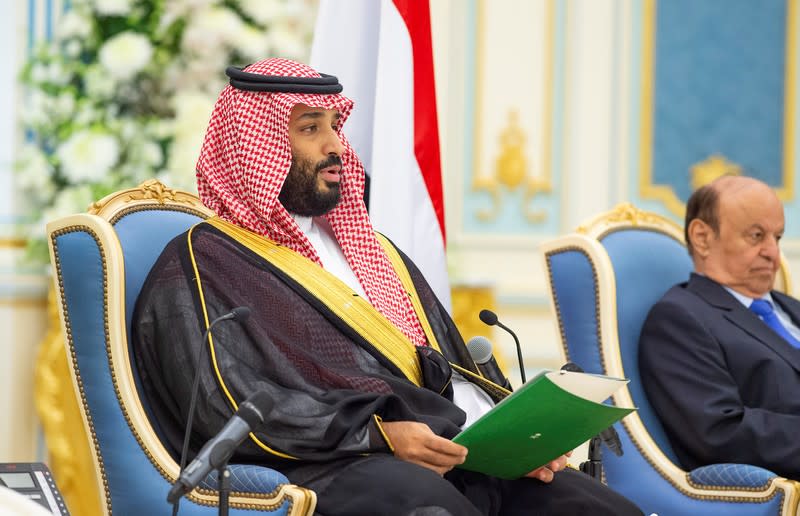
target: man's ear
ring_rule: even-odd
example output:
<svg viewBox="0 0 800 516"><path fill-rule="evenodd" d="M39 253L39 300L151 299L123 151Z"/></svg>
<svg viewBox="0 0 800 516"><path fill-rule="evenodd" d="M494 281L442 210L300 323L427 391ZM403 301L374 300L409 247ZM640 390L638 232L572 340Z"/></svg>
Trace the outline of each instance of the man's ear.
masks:
<svg viewBox="0 0 800 516"><path fill-rule="evenodd" d="M710 241L714 236L714 231L708 224L701 220L696 218L689 223L688 232L688 237L692 245L693 253L700 257L707 258L710 248Z"/></svg>

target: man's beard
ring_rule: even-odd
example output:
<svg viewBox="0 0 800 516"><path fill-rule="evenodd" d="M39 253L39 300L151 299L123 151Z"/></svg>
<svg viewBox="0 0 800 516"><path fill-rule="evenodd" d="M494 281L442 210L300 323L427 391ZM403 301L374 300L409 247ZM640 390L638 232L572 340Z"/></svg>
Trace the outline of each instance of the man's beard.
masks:
<svg viewBox="0 0 800 516"><path fill-rule="evenodd" d="M338 156L332 155L327 159L320 162L315 165L309 160L293 157L291 166L279 196L279 200L288 212L302 216L314 217L323 215L331 211L340 201L340 183L327 182L327 190L323 191L318 185L318 173L324 168L337 165L341 166L341 160Z"/></svg>

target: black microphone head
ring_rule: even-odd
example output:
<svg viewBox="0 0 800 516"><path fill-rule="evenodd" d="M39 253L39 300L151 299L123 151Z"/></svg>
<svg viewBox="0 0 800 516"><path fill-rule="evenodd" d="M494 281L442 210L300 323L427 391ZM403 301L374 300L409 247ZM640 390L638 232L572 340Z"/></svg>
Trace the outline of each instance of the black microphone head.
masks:
<svg viewBox="0 0 800 516"><path fill-rule="evenodd" d="M236 414L244 420L252 429L263 423L264 419L274 406L273 398L266 391L257 391L247 398L244 402L240 404Z"/></svg>
<svg viewBox="0 0 800 516"><path fill-rule="evenodd" d="M484 323L491 326L496 325L498 321L497 315L492 311L487 309L483 309L479 314L480 320Z"/></svg>
<svg viewBox="0 0 800 516"><path fill-rule="evenodd" d="M233 319L239 322L243 322L243 321L247 320L251 313L251 309L246 306L241 306L233 309L230 313L233 315Z"/></svg>
<svg viewBox="0 0 800 516"><path fill-rule="evenodd" d="M581 373L585 371L579 366L573 362L566 362L561 368L561 370L573 372L579 372Z"/></svg>
<svg viewBox="0 0 800 516"><path fill-rule="evenodd" d="M490 360L492 356L492 345L486 337L482 336L474 336L465 344L471 357L476 364L484 364Z"/></svg>

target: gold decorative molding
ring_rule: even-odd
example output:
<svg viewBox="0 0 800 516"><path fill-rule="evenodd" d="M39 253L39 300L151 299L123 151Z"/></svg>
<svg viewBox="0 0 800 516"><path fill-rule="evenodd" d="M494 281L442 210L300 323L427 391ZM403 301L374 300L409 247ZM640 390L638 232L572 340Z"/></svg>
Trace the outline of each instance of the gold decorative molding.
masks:
<svg viewBox="0 0 800 516"><path fill-rule="evenodd" d="M791 0L786 1L786 41L784 85L783 143L782 186L775 188L777 196L783 201L789 201L794 199L795 159L795 136L797 72L797 34L798 2Z"/></svg>
<svg viewBox="0 0 800 516"><path fill-rule="evenodd" d="M606 218L606 221L610 223L627 223L633 226L638 226L644 224L651 224L662 219L662 218L653 213L641 210L629 203L622 203L613 208Z"/></svg>
<svg viewBox="0 0 800 516"><path fill-rule="evenodd" d="M487 285L454 284L451 288L452 310L453 319L461 335L466 339L476 335L484 335L491 337L492 329L480 321L478 314L483 309L496 310L495 296L492 287Z"/></svg>
<svg viewBox="0 0 800 516"><path fill-rule="evenodd" d="M721 176L732 175L738 176L743 174L741 166L733 162L729 161L723 156L719 154L713 154L704 160L695 164L690 167L690 183L693 191L710 183Z"/></svg>
<svg viewBox="0 0 800 516"><path fill-rule="evenodd" d="M495 163L495 176L481 173L483 155L481 130L484 126L483 120L485 67L486 57L486 18L487 0L477 0L476 5L476 18L475 41L476 49L474 110L472 191L489 193L490 199L490 208L478 210L475 215L478 220L488 222L495 220L501 211L503 201L500 186L505 186L510 192L524 187L522 211L524 219L530 224L538 224L547 219L547 211L533 209L530 205L538 193L552 193L551 145L553 118L552 110L553 100L553 65L555 14L555 0L545 0L546 17L544 43L544 68L543 123L542 138L540 150L541 166L538 177L529 177L527 159L524 153L525 134L519 124L518 109L509 109L507 125L500 133L500 151Z"/></svg>
<svg viewBox="0 0 800 516"><path fill-rule="evenodd" d="M533 224L538 224L544 222L548 216L545 210L535 210L530 207L534 197L539 193L551 193L553 189L552 183L549 178L543 179L530 178L527 185L523 203L523 209L524 215L527 221Z"/></svg>
<svg viewBox="0 0 800 516"><path fill-rule="evenodd" d="M502 203L500 188L504 186L507 190L512 191L521 186L527 175L527 161L524 153L525 135L519 124L519 117L517 109L511 109L508 114L508 123L499 136L500 144L500 152L495 161L494 175L476 176L473 182L472 190L478 192L483 191L491 194L492 204L490 210L480 210L477 214L478 219L484 221L494 220L500 212Z"/></svg>
<svg viewBox="0 0 800 516"><path fill-rule="evenodd" d="M51 258L59 288L63 289L56 238L61 234L79 231L93 237L99 249L102 268L104 314L102 324L106 334L105 349L97 352L106 354L113 388L123 416L134 438L146 457L167 482L174 483L180 467L157 436L139 399L133 376L125 326L123 257L113 224L125 215L145 210L180 211L202 217L212 214L193 194L167 188L159 181L147 181L136 188L116 192L91 205L93 213L72 215L48 223ZM62 327L63 332L51 329L43 346L48 356L40 358L41 381L37 375L37 384L41 384L41 406L37 407L43 420L47 419L45 434L52 455L51 466L62 489L73 513L92 515L109 514L111 497L103 459L80 377L71 375L77 368L74 344L62 290L54 293L60 300L54 302L53 328ZM291 516L313 512L316 502L316 494L300 486L281 485L271 493L232 493L229 501L230 507L252 510L269 510L289 501ZM185 496L199 505L218 505L218 492L197 488ZM60 364L64 372L60 372L52 364ZM77 416L73 416L71 407L75 407Z"/></svg>
<svg viewBox="0 0 800 516"><path fill-rule="evenodd" d="M495 161L494 174L476 176L473 181L472 190L476 192L488 192L491 196L491 208L487 210L479 210L476 215L479 220L486 221L492 221L498 216L502 206L502 197L500 191L504 187L509 193L524 187L523 215L528 222L535 223L540 223L548 217L544 210L534 210L530 208L530 203L537 194L543 192L548 193L552 191L552 185L549 177L538 179L534 177L529 177L529 170L528 161L525 155L525 144L526 136L519 123L519 114L517 109L511 109L508 114L506 127L502 130L499 137L500 145L500 150Z"/></svg>
<svg viewBox="0 0 800 516"><path fill-rule="evenodd" d="M5 248L18 249L25 248L27 244L27 240L23 238L11 238L5 237L7 238L0 238L0 248Z"/></svg>
<svg viewBox="0 0 800 516"><path fill-rule="evenodd" d="M451 288L452 314L455 324L465 341L474 336L481 335L486 336L490 340L494 340L494 330L480 321L478 314L484 309L496 310L496 300L494 290L490 285L481 284L477 285L471 284L454 284ZM503 371L507 371L507 360L499 350L495 350L495 358Z"/></svg>
<svg viewBox="0 0 800 516"><path fill-rule="evenodd" d="M0 306L16 308L45 308L49 305L46 299L38 297L32 297L28 298L24 297L12 297L8 298L0 298Z"/></svg>
<svg viewBox="0 0 800 516"><path fill-rule="evenodd" d="M498 182L510 190L514 190L523 184L527 174L528 165L524 150L525 134L519 124L519 115L518 110L512 109L508 111L507 125L502 131L499 138L500 142L500 151L495 164L495 174Z"/></svg>
<svg viewBox="0 0 800 516"><path fill-rule="evenodd" d="M658 214L640 209L630 203L620 203L611 210L600 214L577 227L576 233L597 238L618 226L632 226L650 230L656 230L668 234L683 243L683 230L681 226Z"/></svg>
<svg viewBox="0 0 800 516"><path fill-rule="evenodd" d="M88 214L98 215L110 220L114 218L115 214L123 210L133 209L139 204L151 204L155 201L160 205L172 205L192 208L209 216L213 213L199 201L196 195L183 191L170 188L154 178L142 183L135 188L115 192L91 204L88 208Z"/></svg>
<svg viewBox="0 0 800 516"><path fill-rule="evenodd" d="M661 201L669 212L683 218L685 207L683 201L679 198L671 186L653 184L652 171L652 163L654 132L653 130L654 104L655 44L655 32L656 0L644 0L643 7L641 90L641 119L640 131L642 142L640 146L639 189L642 198Z"/></svg>
<svg viewBox="0 0 800 516"><path fill-rule="evenodd" d="M490 194L491 206L489 209L481 209L477 211L476 216L479 220L487 222L495 219L499 213L502 201L498 186L491 176L481 176L473 178L472 189L473 192L484 192Z"/></svg>
<svg viewBox="0 0 800 516"><path fill-rule="evenodd" d="M95 470L87 436L78 403L72 383L56 301L55 291L52 285L48 295L47 312L48 330L40 346L35 371L35 404L45 437L49 458L48 463L57 484L71 513L78 515L103 515L98 491L95 482L86 480L95 478Z"/></svg>

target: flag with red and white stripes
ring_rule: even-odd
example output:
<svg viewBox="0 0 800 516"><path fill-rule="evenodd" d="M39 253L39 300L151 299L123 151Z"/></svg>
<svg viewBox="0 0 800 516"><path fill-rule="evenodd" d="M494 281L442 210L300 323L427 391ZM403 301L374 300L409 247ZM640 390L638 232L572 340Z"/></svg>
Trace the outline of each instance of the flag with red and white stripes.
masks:
<svg viewBox="0 0 800 516"><path fill-rule="evenodd" d="M375 228L387 236L416 263L446 308L450 310L450 291L445 258L446 241L429 4L425 0L321 0L310 62L316 70L337 76L344 87L343 94L355 100L355 108L343 130L364 165L371 179L369 213Z"/></svg>

